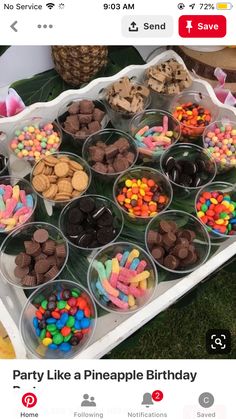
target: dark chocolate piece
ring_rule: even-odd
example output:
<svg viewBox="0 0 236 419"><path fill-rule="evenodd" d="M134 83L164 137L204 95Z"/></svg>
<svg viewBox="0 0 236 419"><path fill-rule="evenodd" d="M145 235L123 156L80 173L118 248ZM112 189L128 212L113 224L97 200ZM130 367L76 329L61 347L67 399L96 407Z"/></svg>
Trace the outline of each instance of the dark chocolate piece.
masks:
<svg viewBox="0 0 236 419"><path fill-rule="evenodd" d="M44 229L38 229L34 232L33 237L33 239L38 243L43 243L47 241L49 237L48 231Z"/></svg>

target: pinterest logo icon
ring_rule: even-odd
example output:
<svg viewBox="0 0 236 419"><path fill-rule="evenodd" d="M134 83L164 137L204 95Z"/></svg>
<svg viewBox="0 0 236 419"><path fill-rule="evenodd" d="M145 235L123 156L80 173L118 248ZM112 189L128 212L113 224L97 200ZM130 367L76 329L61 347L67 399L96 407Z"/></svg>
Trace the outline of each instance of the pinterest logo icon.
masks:
<svg viewBox="0 0 236 419"><path fill-rule="evenodd" d="M31 393L25 393L22 398L22 404L27 408L33 408L37 403L37 398L35 394Z"/></svg>

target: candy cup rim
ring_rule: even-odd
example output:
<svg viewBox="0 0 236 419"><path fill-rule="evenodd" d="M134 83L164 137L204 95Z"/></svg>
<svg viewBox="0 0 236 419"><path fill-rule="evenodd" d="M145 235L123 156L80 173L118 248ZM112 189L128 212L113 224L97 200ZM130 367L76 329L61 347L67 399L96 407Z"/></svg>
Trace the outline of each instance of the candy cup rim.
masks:
<svg viewBox="0 0 236 419"><path fill-rule="evenodd" d="M79 290L83 290L88 295L94 310L93 326L91 332L91 333L86 343L84 344L83 349L87 348L92 339L94 335L97 324L97 310L95 302L93 296L82 284L75 282L71 280L63 279L59 279L55 281L55 284L61 283L65 283L70 285L74 287L75 288L79 288ZM27 299L27 300L22 309L19 322L20 337L24 345L30 353L34 358L43 359L47 359L46 357L40 356L33 351L29 347L24 340L22 330L24 329L23 324L23 316L27 308L30 304L33 305L32 302L33 298L35 297L37 293L40 293L43 288L48 285L52 285L52 283L45 283L47 284L43 284L32 293ZM66 359L72 359L76 357L80 352L79 350L75 352L73 357L69 357ZM55 359L65 359L63 358L52 358Z"/></svg>
<svg viewBox="0 0 236 419"><path fill-rule="evenodd" d="M32 286L25 286L11 282L4 274L1 267L2 267L2 263L0 263L0 267L0 271L2 275L9 284L17 288L28 290L38 290L40 287L50 283L54 281L61 273L65 267L67 263L69 255L69 246L67 241L62 231L56 226L52 224L45 222L40 222L42 221L36 221L32 222L20 225L17 229L14 230L5 238L0 247L0 262L4 256L3 249L7 247L7 241L13 238L12 236L16 235L21 232L17 230L24 228L36 226L39 226L46 229L49 226L57 231L64 240L64 242L66 249L66 255L65 260L57 275L53 278L47 281L43 284Z"/></svg>
<svg viewBox="0 0 236 419"><path fill-rule="evenodd" d="M134 142L132 137L130 134L118 129L114 128L107 128L98 131L88 136L88 138L84 141L82 149L82 157L87 163L92 173L113 178L117 177L118 176L128 170L134 166L138 158L138 154L139 154L137 146ZM104 173L94 170L89 161L85 160L85 153L86 153L85 149L87 145L93 136L97 135L106 134L111 133L111 135L116 133L122 137L126 138L130 144L130 146L134 147L135 151L135 156L134 160L131 164L128 169L119 172L109 173Z"/></svg>
<svg viewBox="0 0 236 419"><path fill-rule="evenodd" d="M158 272L155 264L153 260L145 249L138 245L130 242L121 241L117 242L111 243L105 246L98 251L93 257L89 265L87 276L87 285L90 293L97 304L106 311L110 313L114 313L124 315L131 315L139 311L149 303L153 297L157 287L158 281ZM120 246L124 247L130 246L139 250L144 253L146 258L152 266L154 278L154 284L152 288L152 292L151 292L149 297L145 303L141 307L137 307L136 309L123 310L119 309L108 308L100 302L94 294L91 285L91 272L93 268L93 264L95 260L99 257L101 253L110 247L114 247L115 246Z"/></svg>
<svg viewBox="0 0 236 419"><path fill-rule="evenodd" d="M191 219L202 227L208 249L206 254L202 261L196 266L191 269L183 270L173 270L168 268L161 264L156 260L152 256L147 243L147 236L150 229L152 223L155 223L156 220L159 216L159 214L149 222L146 228L145 233L145 245L149 255L158 266L167 271L172 273L185 275L190 273L194 271L204 264L207 260L210 254L211 247L211 243L209 234L205 226L200 221L197 217L193 216L193 215L181 210L171 210L164 213L160 214L160 216L165 215L176 213L181 214L186 217L186 216Z"/></svg>
<svg viewBox="0 0 236 419"><path fill-rule="evenodd" d="M207 152L205 148L201 147L196 144L190 143L184 143L174 144L167 149L161 156L160 161L160 169L163 174L165 174L163 166L163 161L165 157L165 153L170 152L172 148L176 147L179 148L184 147L197 149L199 152L202 151L212 163L214 167L214 172L212 178L203 185L197 187L185 186L179 184L169 179L172 184L182 189L187 189L191 191L195 191L198 190L204 186L206 186L209 184L211 184L215 177L217 172L217 168L216 163L213 159L212 161L210 156Z"/></svg>
<svg viewBox="0 0 236 419"><path fill-rule="evenodd" d="M102 106L106 111L105 105L102 100L93 98L83 97L84 98L71 99L63 104L59 109L57 115L56 120L58 125L61 129L62 133L65 133L70 136L76 139L75 134L73 134L66 130L64 128L59 120L59 119L63 114L67 112L66 110L62 113L59 115L63 107L67 107L71 102L71 104L74 102L79 102L83 100L88 100L93 102L97 102L102 105ZM106 120L103 130L107 126L110 120L109 119L107 114L106 112L103 119L105 119L107 115L107 122ZM78 139L78 142L82 144L84 143L91 134L84 140L82 140Z"/></svg>
<svg viewBox="0 0 236 419"><path fill-rule="evenodd" d="M201 188L197 194L195 200L195 209L196 215L198 211L196 206L199 197L206 187L209 186L211 187L215 185L222 185L230 187L233 191L234 189L234 185L229 182L219 181L215 181ZM197 217L197 214L196 216L201 223L203 225L204 225L208 232L209 236L211 236L214 238L219 238L232 239L236 237L234 236L232 236L214 232L210 231L206 226L206 224L202 223L201 219ZM221 187L217 188L216 189L216 190L220 188Z"/></svg>
<svg viewBox="0 0 236 419"><path fill-rule="evenodd" d="M78 201L82 198L86 197L90 197L95 199L99 198L109 202L111 205L116 207L119 212L120 216L121 226L119 231L115 238L110 242L108 244L114 243L118 238L122 232L124 225L124 218L123 214L121 210L115 202L109 198L106 197L101 195L95 194L86 194L79 197L71 202L68 203L62 210L59 216L59 220L58 224L61 231L64 236L69 244L75 248L81 250L91 251L96 251L101 249L105 247L102 245L98 247L92 248L90 248L78 246L69 240L62 229L62 219L72 202L74 203L77 199Z"/></svg>
<svg viewBox="0 0 236 419"><path fill-rule="evenodd" d="M9 135L7 135L8 144L9 156L10 154L16 157L17 159L28 162L33 166L44 157L44 155L38 160L36 162L35 158L29 159L27 155L21 158L18 157L11 148L11 141L12 143L14 133L17 129L21 130L24 128L16 128L19 126L17 125L18 126L14 127ZM55 154L59 149L62 143L62 131L60 126L55 119L54 121L45 122L44 125L49 123L56 127L57 133L58 131L60 142L59 140L58 146L55 152L54 153L50 153L50 155ZM29 123L31 120L34 124L33 119L37 120L37 119L41 120L45 119L42 117L32 117L32 118L21 121L18 123L22 122L21 126L23 126L24 122L24 121Z"/></svg>
<svg viewBox="0 0 236 419"><path fill-rule="evenodd" d="M86 188L81 194L80 196L83 196L89 188L91 183L92 177L90 168L87 162L81 157L73 153L69 152L61 152L63 151L59 152L51 153L50 156L55 156L59 155L66 156L72 156L76 158L75 162L76 161L77 161L82 165L86 172L88 176L88 184ZM30 182L35 193L42 199L52 204L60 204L69 203L74 200L78 198L79 197L75 197L68 200L59 200L57 201L50 199L45 198L41 193L36 191L32 184L34 168L35 170L36 166L36 165L40 163L40 161L44 159L46 157L43 157L35 163L31 170L30 175Z"/></svg>
<svg viewBox="0 0 236 419"><path fill-rule="evenodd" d="M0 183L1 185L1 180L10 179L16 180L18 183L19 181L24 183L31 189L31 193L29 193L33 195L33 201L34 203L31 214L30 215L24 222L18 225L14 228L8 231L0 231L0 234L4 234L8 235L17 229L17 228L22 226L25 225L30 217L34 214L37 206L37 195L32 185L27 179L16 176L6 175L4 176L0 176Z"/></svg>
<svg viewBox="0 0 236 419"><path fill-rule="evenodd" d="M117 205L123 212L126 215L130 218L132 218L140 220L149 220L155 217L147 217L139 216L131 217L131 216L128 211L125 210L118 202L116 198L116 189L118 184L121 177L130 172L136 170L147 170L151 172L155 172L155 174L161 175L164 181L168 184L170 191L169 201L167 205L157 214L160 214L166 211L169 207L173 199L173 189L171 184L167 176L163 175L163 173L157 170L147 166L135 166L130 169L129 169L122 173L121 174L115 181L113 187L113 199Z"/></svg>

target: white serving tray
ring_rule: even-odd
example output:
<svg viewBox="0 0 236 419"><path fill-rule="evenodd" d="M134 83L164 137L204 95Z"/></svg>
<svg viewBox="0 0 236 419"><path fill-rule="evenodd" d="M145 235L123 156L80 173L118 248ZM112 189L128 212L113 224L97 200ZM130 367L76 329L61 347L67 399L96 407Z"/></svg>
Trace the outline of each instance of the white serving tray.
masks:
<svg viewBox="0 0 236 419"><path fill-rule="evenodd" d="M107 314L98 319L96 331L90 344L77 358L100 358L154 317L178 300L216 270L236 253L236 241L232 238L224 242L213 256L203 265L190 274L180 279L160 283L151 302L136 313L131 315ZM85 98L92 98L97 99L101 90L115 80L123 76L134 77L141 82L145 69L168 59L173 58L184 64L181 58L174 51L168 50L157 56L150 63L143 65L131 65L112 77L95 79L82 89L65 91L53 101L45 103L36 103L25 109L22 113L10 118L2 118L0 122L0 130L9 135L16 124L35 116L42 117L45 121L54 120L57 116L58 110L70 100ZM29 357L19 335L18 325L21 311L26 299L24 292L20 289L12 287L0 276L0 319L8 333L16 352L16 358L23 358ZM212 102L219 106L219 118L225 117L236 122L236 109L225 105L218 101L211 86L207 82L193 77L193 84L190 90L196 90L210 96ZM11 155L10 162L10 170L13 175L24 176L30 172L30 165L21 162ZM0 143L0 152L7 152L7 141L4 137Z"/></svg>

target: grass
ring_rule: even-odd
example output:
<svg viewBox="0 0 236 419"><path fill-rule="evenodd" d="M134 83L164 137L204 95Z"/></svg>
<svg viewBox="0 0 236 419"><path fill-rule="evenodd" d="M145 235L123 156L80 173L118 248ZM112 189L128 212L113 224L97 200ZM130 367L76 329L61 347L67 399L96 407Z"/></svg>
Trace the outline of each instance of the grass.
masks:
<svg viewBox="0 0 236 419"><path fill-rule="evenodd" d="M235 307L236 285L236 273L230 273L223 270L217 275L212 277L206 282L202 284L194 291L178 303L159 315L121 344L112 351L106 358L117 359L179 359L232 358L236 358L236 312ZM232 336L232 350L230 355L210 355L206 352L205 345L205 337L207 329L220 328L230 329Z"/></svg>

